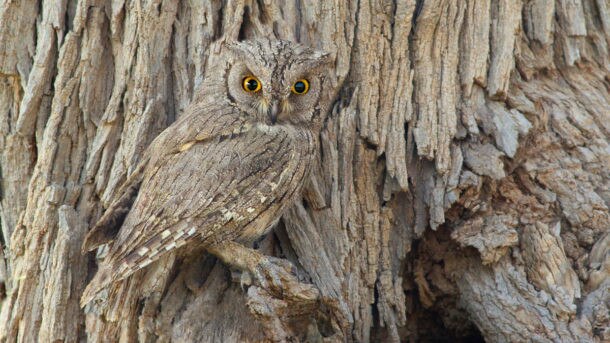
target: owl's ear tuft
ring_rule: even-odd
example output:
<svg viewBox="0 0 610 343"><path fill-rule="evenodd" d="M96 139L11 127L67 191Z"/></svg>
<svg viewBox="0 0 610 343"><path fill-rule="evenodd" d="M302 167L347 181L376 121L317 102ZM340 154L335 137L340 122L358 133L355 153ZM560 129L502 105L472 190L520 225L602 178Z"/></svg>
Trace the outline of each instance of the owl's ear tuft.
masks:
<svg viewBox="0 0 610 343"><path fill-rule="evenodd" d="M314 53L316 56L316 57L319 61L319 63L324 64L329 64L334 61L332 54L327 52L317 51Z"/></svg>
<svg viewBox="0 0 610 343"><path fill-rule="evenodd" d="M242 42L234 41L235 42L230 42L226 43L225 47L230 53L234 59L244 59L248 58L249 53L249 49L246 44Z"/></svg>
<svg viewBox="0 0 610 343"><path fill-rule="evenodd" d="M320 52L320 56L318 58L320 67L327 67L331 65L335 60L335 59L331 53L324 52Z"/></svg>
<svg viewBox="0 0 610 343"><path fill-rule="evenodd" d="M314 51L306 57L301 63L305 68L308 72L312 73L319 72L326 68L330 67L334 60L334 56L330 53L319 51Z"/></svg>

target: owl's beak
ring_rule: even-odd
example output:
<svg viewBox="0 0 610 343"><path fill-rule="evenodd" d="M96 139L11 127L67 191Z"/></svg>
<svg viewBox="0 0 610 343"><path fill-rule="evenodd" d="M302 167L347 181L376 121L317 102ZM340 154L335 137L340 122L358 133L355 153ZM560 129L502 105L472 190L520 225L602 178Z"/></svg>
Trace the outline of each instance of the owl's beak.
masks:
<svg viewBox="0 0 610 343"><path fill-rule="evenodd" d="M273 101L271 105L268 110L268 116L272 124L275 124L277 121L278 116L280 112L280 108L279 103L278 101Z"/></svg>

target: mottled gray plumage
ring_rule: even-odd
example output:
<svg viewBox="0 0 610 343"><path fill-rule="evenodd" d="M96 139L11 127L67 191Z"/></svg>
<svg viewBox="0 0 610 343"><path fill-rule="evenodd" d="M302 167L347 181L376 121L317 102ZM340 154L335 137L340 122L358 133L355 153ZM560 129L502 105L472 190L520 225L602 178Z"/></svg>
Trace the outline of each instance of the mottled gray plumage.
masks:
<svg viewBox="0 0 610 343"><path fill-rule="evenodd" d="M236 243L248 243L260 238L279 218L284 210L298 197L315 153L316 141L328 105L320 103L322 76L329 60L327 55L293 43L282 41L257 40L226 45L219 62L211 71L202 88L203 95L197 97L181 117L157 137L146 151L137 169L121 188L116 198L85 239L82 251L90 251L104 243L111 242L109 251L83 295L80 303L86 304L102 289L111 283L123 279L167 253L179 248L204 247L228 263L233 263L232 254L250 258L260 256ZM245 88L244 79L253 75L261 85L260 91L250 92ZM306 79L310 87L306 94L297 94L290 90L297 81ZM246 269L256 268L263 260L243 264L236 256L235 264Z"/></svg>

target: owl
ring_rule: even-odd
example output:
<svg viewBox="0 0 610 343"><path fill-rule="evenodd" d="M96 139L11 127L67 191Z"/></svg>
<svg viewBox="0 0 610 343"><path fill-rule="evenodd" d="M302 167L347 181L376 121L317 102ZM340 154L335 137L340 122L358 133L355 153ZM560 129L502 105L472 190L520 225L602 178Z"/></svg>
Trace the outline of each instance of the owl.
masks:
<svg viewBox="0 0 610 343"><path fill-rule="evenodd" d="M287 261L263 255L247 247L268 232L292 203L301 196L301 189L316 155L318 138L330 101L323 101L323 79L330 71L332 61L328 54L288 41L259 39L225 44L221 50L219 62L210 68L200 92L178 120L162 132L148 147L136 169L121 187L102 216L85 238L83 252L91 251L103 244L109 243L108 253L82 295L81 304L86 305L104 288L127 277L168 253L176 252L185 253L203 248L230 266L249 272L263 286L278 284L284 272L290 268Z"/></svg>

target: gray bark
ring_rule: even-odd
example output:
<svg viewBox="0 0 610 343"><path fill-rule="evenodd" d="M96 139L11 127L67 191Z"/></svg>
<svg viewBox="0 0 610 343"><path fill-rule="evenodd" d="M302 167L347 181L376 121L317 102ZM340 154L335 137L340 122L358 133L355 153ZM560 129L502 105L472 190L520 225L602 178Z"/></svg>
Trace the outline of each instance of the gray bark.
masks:
<svg viewBox="0 0 610 343"><path fill-rule="evenodd" d="M0 285L0 342L92 341L226 342L239 341L411 341L484 339L490 342L610 341L610 2L606 0L546 0L266 1L243 0L215 1L58 1L0 1ZM105 304L79 309L79 297L95 269L95 256L81 256L80 245L90 226L99 218L112 195L133 170L147 145L185 110L205 76L208 57L216 53L215 43L264 35L297 41L331 52L337 64L331 81L340 91L321 136L320 159L301 199L260 246L264 252L290 259L319 292L321 301L298 308L235 283L224 265L203 254L189 260L162 259L137 276Z"/></svg>

